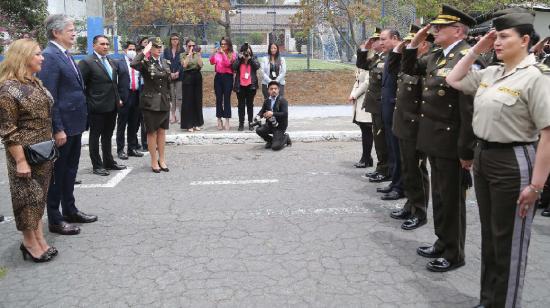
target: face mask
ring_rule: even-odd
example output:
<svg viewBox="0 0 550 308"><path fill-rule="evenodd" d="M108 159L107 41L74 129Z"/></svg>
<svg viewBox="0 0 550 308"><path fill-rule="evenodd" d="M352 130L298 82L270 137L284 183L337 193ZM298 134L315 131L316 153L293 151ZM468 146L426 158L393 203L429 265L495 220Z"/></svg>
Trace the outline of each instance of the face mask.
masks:
<svg viewBox="0 0 550 308"><path fill-rule="evenodd" d="M136 55L136 51L132 50L128 50L130 51L127 51L126 55L127 55L129 59L134 59L134 58Z"/></svg>

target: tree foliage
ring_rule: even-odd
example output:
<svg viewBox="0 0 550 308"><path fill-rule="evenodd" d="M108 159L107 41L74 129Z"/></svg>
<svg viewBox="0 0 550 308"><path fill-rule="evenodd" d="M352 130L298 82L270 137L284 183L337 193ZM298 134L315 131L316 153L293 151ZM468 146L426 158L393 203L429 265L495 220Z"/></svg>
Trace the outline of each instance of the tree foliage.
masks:
<svg viewBox="0 0 550 308"><path fill-rule="evenodd" d="M0 28L4 28L9 33L12 38L16 39L21 38L23 34L27 33L32 37L37 38L41 43L45 43L45 33L43 23L48 14L47 11L47 0L10 0L8 1L0 1Z"/></svg>

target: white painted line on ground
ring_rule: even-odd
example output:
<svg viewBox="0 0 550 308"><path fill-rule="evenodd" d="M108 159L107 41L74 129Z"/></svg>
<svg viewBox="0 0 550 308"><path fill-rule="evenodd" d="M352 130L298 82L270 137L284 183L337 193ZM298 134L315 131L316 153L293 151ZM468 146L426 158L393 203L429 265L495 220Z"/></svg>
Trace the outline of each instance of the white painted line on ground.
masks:
<svg viewBox="0 0 550 308"><path fill-rule="evenodd" d="M117 186L132 170L133 169L130 168L122 170L118 173L106 183L104 184L87 184L75 185L75 188L113 188Z"/></svg>
<svg viewBox="0 0 550 308"><path fill-rule="evenodd" d="M276 179L264 179L260 180L235 180L213 181L194 181L189 184L194 186L197 185L229 185L250 184L263 184L276 183L280 181Z"/></svg>
<svg viewBox="0 0 550 308"><path fill-rule="evenodd" d="M289 209L291 208L274 210L272 209L263 209L252 212L252 216L281 216L285 217L296 216L302 216L325 215L338 215L361 214L372 213L376 212L374 209L370 208L356 206L353 207L327 208L303 208Z"/></svg>

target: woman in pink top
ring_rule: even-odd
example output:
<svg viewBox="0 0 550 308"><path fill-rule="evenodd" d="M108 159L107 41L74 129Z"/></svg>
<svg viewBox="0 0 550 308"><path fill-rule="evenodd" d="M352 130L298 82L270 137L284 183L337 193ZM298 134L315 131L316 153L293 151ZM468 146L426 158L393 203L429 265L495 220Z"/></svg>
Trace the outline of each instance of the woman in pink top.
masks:
<svg viewBox="0 0 550 308"><path fill-rule="evenodd" d="M218 120L218 130L222 129L229 130L229 118L231 118L231 93L233 86L233 74L232 63L236 60L236 56L233 51L232 43L230 39L222 38L220 42L220 48L214 49L210 58L210 63L215 66L215 71L216 73L214 81L214 86L216 98L216 116ZM225 123L222 122L222 118L225 118Z"/></svg>

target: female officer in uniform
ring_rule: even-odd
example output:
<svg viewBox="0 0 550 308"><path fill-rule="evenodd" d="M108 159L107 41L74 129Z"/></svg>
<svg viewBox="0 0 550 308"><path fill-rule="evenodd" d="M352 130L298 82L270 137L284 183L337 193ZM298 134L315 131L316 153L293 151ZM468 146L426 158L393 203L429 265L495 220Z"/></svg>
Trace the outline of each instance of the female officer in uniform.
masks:
<svg viewBox="0 0 550 308"><path fill-rule="evenodd" d="M454 68L447 78L447 82L455 88L469 94L475 94L473 121L473 129L478 140L474 160L475 187L481 221L482 253L480 307L520 307L532 221L534 216L534 204L539 197L550 170L550 86L550 68L537 63L534 55L528 53L533 27L534 16L528 13L512 13L496 18L493 22L494 29L482 38ZM477 71L468 71L480 54L487 51L493 47L501 64ZM535 145L541 133L537 150Z"/></svg>

